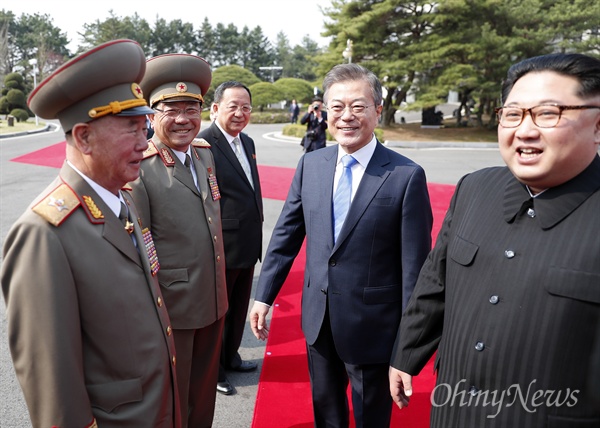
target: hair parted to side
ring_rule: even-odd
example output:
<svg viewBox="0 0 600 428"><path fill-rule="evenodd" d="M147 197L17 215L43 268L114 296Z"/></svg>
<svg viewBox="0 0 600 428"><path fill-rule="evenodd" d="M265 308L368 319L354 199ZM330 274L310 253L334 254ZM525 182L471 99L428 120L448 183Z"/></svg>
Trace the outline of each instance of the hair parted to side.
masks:
<svg viewBox="0 0 600 428"><path fill-rule="evenodd" d="M525 75L531 72L553 71L559 74L576 78L580 84L580 89L577 95L584 98L600 95L600 59L582 54L572 53L557 53L533 57L524 60L511 66L508 71L507 77L503 83L501 95L502 99L502 104L504 104L516 81Z"/></svg>
<svg viewBox="0 0 600 428"><path fill-rule="evenodd" d="M241 88L245 89L248 93L250 98L250 102L252 102L252 97L251 92L247 86L240 82L236 81L227 81L220 84L215 90L213 102L216 103L220 103L223 97L225 90L231 88Z"/></svg>
<svg viewBox="0 0 600 428"><path fill-rule="evenodd" d="M374 104L377 106L381 105L383 100L381 83L375 74L366 68L354 63L347 64L340 64L335 66L328 72L323 81L324 99L325 103L327 103L328 97L328 91L333 84L348 81L358 81L363 80L368 82L371 88Z"/></svg>

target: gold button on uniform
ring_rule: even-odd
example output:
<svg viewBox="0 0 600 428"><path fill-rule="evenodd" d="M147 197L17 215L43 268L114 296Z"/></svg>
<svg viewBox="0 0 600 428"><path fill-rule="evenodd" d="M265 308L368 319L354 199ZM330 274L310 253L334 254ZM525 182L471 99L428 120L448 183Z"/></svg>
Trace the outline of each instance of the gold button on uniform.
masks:
<svg viewBox="0 0 600 428"><path fill-rule="evenodd" d="M168 326L166 330L167 335L170 336L172 334L172 330L171 326Z"/></svg>
<svg viewBox="0 0 600 428"><path fill-rule="evenodd" d="M163 303L161 296L160 295L157 299L157 305L160 307L162 307Z"/></svg>
<svg viewBox="0 0 600 428"><path fill-rule="evenodd" d="M175 367L176 363L176 358L174 355L172 358L172 363Z"/></svg>

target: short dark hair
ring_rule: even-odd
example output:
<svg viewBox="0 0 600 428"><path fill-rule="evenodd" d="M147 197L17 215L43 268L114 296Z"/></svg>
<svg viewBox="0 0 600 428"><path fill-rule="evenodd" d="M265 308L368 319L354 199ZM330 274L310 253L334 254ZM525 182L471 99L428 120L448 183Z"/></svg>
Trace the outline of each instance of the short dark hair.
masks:
<svg viewBox="0 0 600 428"><path fill-rule="evenodd" d="M250 102L252 102L252 97L251 92L248 87L240 82L236 81L227 81L222 83L216 88L213 101L216 103L218 103L222 100L225 90L231 88L241 88L245 89L248 93L250 98Z"/></svg>
<svg viewBox="0 0 600 428"><path fill-rule="evenodd" d="M364 80L368 82L371 88L374 104L377 106L381 105L383 100L382 89L381 83L375 74L366 68L354 63L347 64L340 64L335 66L328 72L323 81L324 99L327 100L327 95L330 88L333 84L348 81L355 81Z"/></svg>
<svg viewBox="0 0 600 428"><path fill-rule="evenodd" d="M576 95L586 98L600 95L600 60L596 58L582 54L572 53L556 53L554 54L542 55L526 59L511 66L508 71L507 77L503 83L501 95L503 105L506 100L516 81L528 73L533 72L552 71L562 75L574 77L580 82L580 89Z"/></svg>

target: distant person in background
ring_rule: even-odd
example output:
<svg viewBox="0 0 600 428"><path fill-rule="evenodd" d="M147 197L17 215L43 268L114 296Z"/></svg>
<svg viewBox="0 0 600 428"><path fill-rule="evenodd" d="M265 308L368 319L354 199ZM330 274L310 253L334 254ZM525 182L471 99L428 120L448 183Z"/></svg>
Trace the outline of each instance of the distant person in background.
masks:
<svg viewBox="0 0 600 428"><path fill-rule="evenodd" d="M293 99L289 109L290 113L291 121L292 124L296 124L298 120L300 109L300 108L295 99Z"/></svg>
<svg viewBox="0 0 600 428"><path fill-rule="evenodd" d="M315 97L310 104L307 112L301 119L300 123L307 126L307 130L303 145L306 153L322 148L326 147L327 114L327 113L323 108L323 100L319 97Z"/></svg>
<svg viewBox="0 0 600 428"><path fill-rule="evenodd" d="M261 259L262 247L263 205L254 141L242 131L250 121L252 102L250 90L240 82L228 81L219 85L215 91L211 114L215 119L211 126L200 132L199 137L207 141L214 156L217 180L220 186L220 199L229 307L225 321L217 387L218 392L225 395L233 394L235 389L226 376L226 371L250 372L257 369L257 363L243 360L238 352L245 328L256 262Z"/></svg>

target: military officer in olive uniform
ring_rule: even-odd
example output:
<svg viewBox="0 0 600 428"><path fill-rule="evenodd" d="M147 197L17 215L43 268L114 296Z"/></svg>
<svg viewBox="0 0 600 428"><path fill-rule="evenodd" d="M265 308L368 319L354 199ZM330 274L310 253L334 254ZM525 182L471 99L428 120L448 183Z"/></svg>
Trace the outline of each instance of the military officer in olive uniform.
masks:
<svg viewBox="0 0 600 428"><path fill-rule="evenodd" d="M29 98L29 106L40 118L58 118L66 134L66 161L56 179L30 206L11 228L4 243L1 282L7 310L9 344L17 376L23 390L33 427L146 427L165 428L180 427L175 367L175 347L169 319L156 276L159 267L148 225L140 222L137 211L129 196L120 191L123 186L136 178L147 142L146 114L153 113L144 99L139 85L146 67L143 50L135 41L115 40L99 46L71 60L38 85Z"/></svg>
<svg viewBox="0 0 600 428"><path fill-rule="evenodd" d="M131 183L133 197L139 208L142 220L151 226L161 268L158 277L173 325L178 359L177 369L183 425L192 428L211 427L213 419L224 317L228 308L224 256L221 225L219 184L216 177L214 160L208 142L194 139L200 129L203 98L211 82L211 67L200 57L184 54L168 54L148 59L146 75L140 84L155 114L151 120L154 133L142 163L139 179Z"/></svg>

